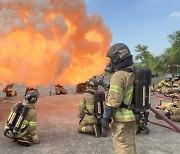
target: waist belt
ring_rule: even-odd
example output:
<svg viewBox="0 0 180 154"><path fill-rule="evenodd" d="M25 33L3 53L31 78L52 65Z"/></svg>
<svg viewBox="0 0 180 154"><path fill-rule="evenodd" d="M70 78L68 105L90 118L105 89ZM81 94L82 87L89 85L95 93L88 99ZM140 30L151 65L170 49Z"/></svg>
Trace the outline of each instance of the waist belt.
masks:
<svg viewBox="0 0 180 154"><path fill-rule="evenodd" d="M122 102L121 106L120 104L120 108L124 108L130 110L132 110L132 108L133 110L132 105L127 105L123 103L125 102Z"/></svg>
<svg viewBox="0 0 180 154"><path fill-rule="evenodd" d="M20 134L26 131L28 127L29 126L25 126L24 128L20 130Z"/></svg>
<svg viewBox="0 0 180 154"><path fill-rule="evenodd" d="M91 113L87 112L86 114L89 116L94 116L94 113Z"/></svg>

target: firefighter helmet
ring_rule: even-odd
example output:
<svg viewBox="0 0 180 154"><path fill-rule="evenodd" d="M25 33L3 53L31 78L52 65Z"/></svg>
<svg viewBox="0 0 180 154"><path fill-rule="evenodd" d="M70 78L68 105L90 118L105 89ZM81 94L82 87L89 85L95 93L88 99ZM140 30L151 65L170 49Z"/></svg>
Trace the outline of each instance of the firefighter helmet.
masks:
<svg viewBox="0 0 180 154"><path fill-rule="evenodd" d="M37 92L33 91L30 91L26 94L25 99L28 103L34 104L37 100L38 98L38 96Z"/></svg>
<svg viewBox="0 0 180 154"><path fill-rule="evenodd" d="M176 74L175 78L174 79L175 81L180 79L180 74Z"/></svg>
<svg viewBox="0 0 180 154"><path fill-rule="evenodd" d="M118 69L126 67L133 65L133 59L129 49L125 44L121 43L116 43L118 44L114 44L109 50L106 56L110 58L113 66L116 69Z"/></svg>
<svg viewBox="0 0 180 154"><path fill-rule="evenodd" d="M94 89L98 89L98 85L99 83L95 77L90 78L87 82L87 87Z"/></svg>
<svg viewBox="0 0 180 154"><path fill-rule="evenodd" d="M173 75L172 74L168 74L167 76L166 74L166 80L171 81L173 77Z"/></svg>

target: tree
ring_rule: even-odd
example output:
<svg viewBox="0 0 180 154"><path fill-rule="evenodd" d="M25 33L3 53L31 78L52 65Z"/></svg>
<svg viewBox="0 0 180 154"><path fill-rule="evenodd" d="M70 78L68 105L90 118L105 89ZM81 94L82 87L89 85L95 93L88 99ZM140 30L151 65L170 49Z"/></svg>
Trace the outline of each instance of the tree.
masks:
<svg viewBox="0 0 180 154"><path fill-rule="evenodd" d="M137 66L143 67L147 67L149 68L154 72L156 67L155 66L156 63L155 62L156 59L155 58L148 50L148 46L144 45L139 45L141 44L137 45L135 48L135 52L136 50L137 54L135 58L135 60L138 60L136 61L140 60L140 63L137 63Z"/></svg>
<svg viewBox="0 0 180 154"><path fill-rule="evenodd" d="M168 73L169 71L168 65L172 65L176 64L180 65L180 29L172 34L168 35L168 38L171 45L170 47L166 49L164 53L159 56L154 57L148 50L148 46L144 45L140 45L140 44L135 47L135 51L137 52L137 57L136 55L135 60L140 61L135 65L142 67L147 67L151 69L153 73Z"/></svg>
<svg viewBox="0 0 180 154"><path fill-rule="evenodd" d="M165 54L168 54L166 55L172 57L168 60L169 64L180 64L180 30L175 32L173 33L175 34L171 34L167 37L169 38L169 42L171 43L171 47L166 50Z"/></svg>

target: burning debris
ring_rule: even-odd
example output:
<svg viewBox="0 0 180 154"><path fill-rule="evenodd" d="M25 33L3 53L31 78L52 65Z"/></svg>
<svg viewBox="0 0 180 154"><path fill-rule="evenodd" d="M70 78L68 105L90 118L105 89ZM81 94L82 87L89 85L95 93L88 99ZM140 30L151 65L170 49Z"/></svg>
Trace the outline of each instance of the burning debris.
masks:
<svg viewBox="0 0 180 154"><path fill-rule="evenodd" d="M4 85L11 81L12 77L16 83L22 83L31 87L38 86L46 86L52 83L74 84L75 84L85 81L93 75L102 73L103 70L108 60L105 58L106 52L109 48L111 40L111 34L109 28L105 26L103 20L99 15L95 14L88 16L84 0L73 0L69 1L65 0L58 1L50 0L27 1L27 0L4 0L0 2L0 70L0 85Z"/></svg>
<svg viewBox="0 0 180 154"><path fill-rule="evenodd" d="M11 97L17 95L17 92L13 90L13 88L14 84L13 83L6 85L6 86L3 90L4 94L5 92L7 97Z"/></svg>
<svg viewBox="0 0 180 154"><path fill-rule="evenodd" d="M83 82L85 83L80 83L76 85L76 93L82 93L86 91L87 82Z"/></svg>
<svg viewBox="0 0 180 154"><path fill-rule="evenodd" d="M65 94L67 94L67 90L62 86L60 84L56 84L58 85L55 85L55 91L56 95ZM52 95L52 92L50 90L50 95Z"/></svg>
<svg viewBox="0 0 180 154"><path fill-rule="evenodd" d="M26 87L25 94L26 95L29 91L33 91L37 93L39 96L38 88L28 87Z"/></svg>

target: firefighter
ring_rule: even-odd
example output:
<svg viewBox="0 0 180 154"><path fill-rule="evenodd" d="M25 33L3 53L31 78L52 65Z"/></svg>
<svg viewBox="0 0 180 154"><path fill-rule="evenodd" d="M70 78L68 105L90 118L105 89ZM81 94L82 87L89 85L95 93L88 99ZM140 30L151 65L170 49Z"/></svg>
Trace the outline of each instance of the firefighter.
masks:
<svg viewBox="0 0 180 154"><path fill-rule="evenodd" d="M177 102L168 103L166 102L162 102L162 99L159 104L154 107L157 109L164 110L164 115L168 118L174 121L180 122L180 103L179 99ZM156 114L156 118L161 119L157 116Z"/></svg>
<svg viewBox="0 0 180 154"><path fill-rule="evenodd" d="M80 103L79 104L79 114L78 116L80 119L78 130L79 133L84 133L94 135L97 137L101 136L100 135L100 131L97 125L98 123L98 119L95 117L94 112L94 100L95 102L94 95L96 91L97 93L98 89L98 81L94 77L90 79L89 79L87 83L87 88L81 99Z"/></svg>
<svg viewBox="0 0 180 154"><path fill-rule="evenodd" d="M164 96L177 99L180 99L179 95L180 91L178 93L168 94L164 94Z"/></svg>
<svg viewBox="0 0 180 154"><path fill-rule="evenodd" d="M6 85L6 86L3 90L4 94L5 92L7 97L11 97L17 95L17 92L12 90L14 89L13 88L14 84L13 83Z"/></svg>
<svg viewBox="0 0 180 154"><path fill-rule="evenodd" d="M174 78L175 81L178 81L180 80L180 74L176 74ZM179 83L180 82L178 82L178 83Z"/></svg>
<svg viewBox="0 0 180 154"><path fill-rule="evenodd" d="M38 98L38 97L37 93L33 91L30 91L26 94L25 99L22 103L18 103L13 106L11 112L9 116L8 121L5 126L5 134L9 129L12 130L13 130L13 138L10 139L12 139L20 145L25 146L27 147L31 145L32 143L37 144L40 142L39 138L37 134L36 125L37 127L36 116L37 118L36 110L34 105L36 102ZM21 104L21 106L28 108L28 111L25 117L20 118L18 119L23 119L22 123L19 127L19 128L20 129L15 131L16 133L14 134L14 127L16 126L16 122L14 125L13 129L10 129L8 124L10 120L10 118L12 118L13 113L14 113L17 106L17 104ZM10 123L13 124L14 122ZM18 124L18 121L17 122ZM11 126L12 128L12 125Z"/></svg>
<svg viewBox="0 0 180 154"><path fill-rule="evenodd" d="M65 94L67 94L67 90L62 86L60 84L56 84L58 85L55 85L55 91L56 95Z"/></svg>
<svg viewBox="0 0 180 154"><path fill-rule="evenodd" d="M135 77L134 69L133 64L133 59L129 49L125 44L121 43L117 43L112 46L109 50L107 54L107 57L109 57L114 71L113 75L111 76L110 83L110 87L108 95L106 104L105 105L103 117L102 122L102 136L106 136L108 131L110 127L109 126L112 117L113 121L111 125L112 133L112 140L114 148L116 154L132 154L136 153L136 149L135 138L137 127L135 116L131 108L130 109L133 93L133 88Z"/></svg>
<svg viewBox="0 0 180 154"><path fill-rule="evenodd" d="M158 83L158 85L153 87L152 90L153 92L157 92L165 94L169 94L176 93L178 90L178 85L174 82L172 74L168 74L166 77L166 79L161 81L161 82Z"/></svg>

